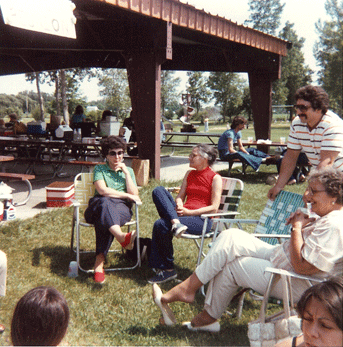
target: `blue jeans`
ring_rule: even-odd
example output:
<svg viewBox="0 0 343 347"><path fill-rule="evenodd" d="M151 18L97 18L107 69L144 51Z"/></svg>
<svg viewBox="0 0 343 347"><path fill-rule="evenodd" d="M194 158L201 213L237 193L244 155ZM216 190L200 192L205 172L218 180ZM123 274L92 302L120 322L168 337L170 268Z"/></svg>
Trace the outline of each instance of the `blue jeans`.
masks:
<svg viewBox="0 0 343 347"><path fill-rule="evenodd" d="M267 158L268 156L267 154L254 148L247 148L246 150L249 154L249 155L243 152L239 151L235 153L226 152L220 151L220 159L223 160L238 159L243 162L250 166L256 171L258 170L262 162L262 158Z"/></svg>
<svg viewBox="0 0 343 347"><path fill-rule="evenodd" d="M295 170L294 169L293 173L289 179L289 180L293 180L294 178L296 181L300 169L299 167L303 168L301 167L308 165L309 161L305 153L301 152L298 157ZM276 164L278 173L280 173L282 159L279 159ZM287 150L287 149L282 152L282 156L284 156Z"/></svg>
<svg viewBox="0 0 343 347"><path fill-rule="evenodd" d="M163 187L159 186L153 190L152 195L154 203L161 218L154 223L152 237L151 255L149 261L149 266L153 268L164 270L169 270L174 268L173 246L172 242L173 236L171 229L172 225L170 220L174 219L179 219L182 224L188 227L187 233L196 235L200 235L202 232L204 221L200 216L178 216L175 209L176 208L176 204L171 194ZM209 221L206 232L210 231L213 223Z"/></svg>

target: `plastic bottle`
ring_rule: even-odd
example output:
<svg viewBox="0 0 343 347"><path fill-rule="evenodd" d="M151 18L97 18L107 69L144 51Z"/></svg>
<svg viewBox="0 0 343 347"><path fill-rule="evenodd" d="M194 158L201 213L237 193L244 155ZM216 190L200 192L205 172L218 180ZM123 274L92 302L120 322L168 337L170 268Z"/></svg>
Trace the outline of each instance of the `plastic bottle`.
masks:
<svg viewBox="0 0 343 347"><path fill-rule="evenodd" d="M4 208L3 215L3 220L14 220L16 217L16 210L14 206L8 201L6 201L5 210Z"/></svg>
<svg viewBox="0 0 343 347"><path fill-rule="evenodd" d="M69 265L68 273L68 277L74 278L78 276L78 266L76 261L71 261Z"/></svg>
<svg viewBox="0 0 343 347"><path fill-rule="evenodd" d="M73 141L75 141L76 143L78 136L78 134L76 129L74 129L73 134Z"/></svg>
<svg viewBox="0 0 343 347"><path fill-rule="evenodd" d="M77 133L78 137L77 135L77 141L80 142L82 141L82 137L81 128L79 128L77 129Z"/></svg>

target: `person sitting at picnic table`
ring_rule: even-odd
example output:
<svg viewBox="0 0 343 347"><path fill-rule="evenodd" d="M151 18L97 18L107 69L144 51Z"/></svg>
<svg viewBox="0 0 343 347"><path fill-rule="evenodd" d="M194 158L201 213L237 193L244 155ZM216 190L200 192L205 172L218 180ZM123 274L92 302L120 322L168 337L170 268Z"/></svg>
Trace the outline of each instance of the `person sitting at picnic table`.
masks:
<svg viewBox="0 0 343 347"><path fill-rule="evenodd" d="M299 274L321 278L332 276L341 275L342 271L343 247L343 173L332 167L328 167L311 173L308 181L307 198L311 205L311 212L317 216L311 217L300 209L293 213L285 222L292 225L291 238L281 244L271 245L250 234L238 229L231 229L223 231L217 238L208 254L190 277L163 295L159 287L154 283L153 288L153 294L154 300L162 312L165 324L172 325L176 322L175 318L168 304L177 301L189 303L193 302L197 291L200 287L209 282L203 311L186 324L189 330L218 332L220 328L219 319L226 309L239 287L250 288L262 294L266 291L270 277L270 273L264 271L268 267L272 267L292 271ZM309 287L308 281L295 278L291 280L294 302L298 301L302 293ZM271 296L282 300L282 284L280 280L271 291Z"/></svg>
<svg viewBox="0 0 343 347"><path fill-rule="evenodd" d="M75 128L77 123L81 123L86 121L86 117L84 114L84 110L82 106L81 105L77 105L75 109L75 111L71 119L70 124L71 128Z"/></svg>
<svg viewBox="0 0 343 347"><path fill-rule="evenodd" d="M274 347L305 347L309 346L328 347L341 347L343 343L343 281L342 277L333 277L307 289L303 294L297 305L297 311L302 321L302 334L279 343Z"/></svg>
<svg viewBox="0 0 343 347"><path fill-rule="evenodd" d="M233 120L231 125L231 129L226 130L220 137L218 142L218 146L219 156L221 160L226 161L237 159L249 165L257 172L259 169L262 163L270 164L275 163L274 158L261 151L260 151L255 148L244 148L242 141L242 130L246 128L247 119L242 116L236 116ZM233 147L237 144L238 150Z"/></svg>
<svg viewBox="0 0 343 347"><path fill-rule="evenodd" d="M96 129L96 135L101 137L105 137L106 135L103 129L103 125L107 123L107 117L111 117L113 116L112 111L108 110L104 110L102 114L102 116L100 120L98 121Z"/></svg>
<svg viewBox="0 0 343 347"><path fill-rule="evenodd" d="M22 122L18 120L18 118L17 114L13 113L12 113L8 115L10 119L11 120L7 123L6 124L7 127L12 128L15 135L26 134L27 134L27 125Z"/></svg>
<svg viewBox="0 0 343 347"><path fill-rule="evenodd" d="M126 145L122 138L112 135L103 140L102 145L102 154L106 159L106 163L94 166L94 177L95 195L90 200L84 215L87 223L94 224L96 236L96 258L94 268L94 280L97 284L105 282L104 267L105 258L113 241L114 236L124 249L132 249L134 245L134 241L136 237L136 230L126 234L121 231L121 226L130 221L132 216L132 202L140 202L134 173L132 168L126 166L123 160Z"/></svg>
<svg viewBox="0 0 343 347"><path fill-rule="evenodd" d="M201 215L207 213L215 213L219 207L222 190L222 177L211 168L217 158L217 150L209 145L203 144L199 144L194 147L189 157L189 166L195 170L189 170L184 177L182 185L175 201L170 193L163 187L159 187L155 188L152 194L154 203L161 218L154 223L152 237L151 254L149 260L150 267L154 268L157 275L148 280L149 283L162 283L176 278L177 274L174 268L173 246L172 242L173 236L180 237L185 232L198 235L202 234L204 220ZM210 231L212 224L209 220L206 232Z"/></svg>

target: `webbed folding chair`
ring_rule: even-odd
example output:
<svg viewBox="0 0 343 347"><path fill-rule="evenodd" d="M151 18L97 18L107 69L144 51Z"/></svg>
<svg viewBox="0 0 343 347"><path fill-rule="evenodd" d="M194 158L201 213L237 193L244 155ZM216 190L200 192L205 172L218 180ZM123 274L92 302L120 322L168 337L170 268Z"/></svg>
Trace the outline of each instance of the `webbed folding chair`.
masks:
<svg viewBox="0 0 343 347"><path fill-rule="evenodd" d="M94 196L95 189L93 182L93 173L80 173L74 178L75 199L73 202L74 209L73 214L71 241L71 248L76 254L76 259L79 269L84 272L91 273L95 271L91 269L87 270L83 268L80 263L80 255L87 253L94 253L94 251L81 250L81 227L94 227L93 225L86 222L82 214L80 217L81 207L85 209L88 205L89 199ZM136 268L137 266L141 266L141 259L139 242L139 222L138 207L139 203L135 203L135 211L134 216L136 218L125 224L128 228L128 232L130 232L130 227L135 224L137 235L135 242L137 246L137 261L134 266L126 267L105 268L105 271L109 271L130 270ZM76 234L76 245L74 248L74 240Z"/></svg>
<svg viewBox="0 0 343 347"><path fill-rule="evenodd" d="M207 214L200 215L205 220L203 228L201 235L195 235L186 233L182 234L182 238L187 239L193 239L199 251L197 261L197 266L201 263L201 259L206 255L203 251L204 243L206 238L211 238L224 228L228 228L228 224L238 213L237 211L244 187L244 184L241 180L232 178L222 177L223 187L219 209L218 209L217 213ZM209 218L211 218L213 224L210 232L206 233ZM199 244L198 240L200 240L200 244Z"/></svg>
<svg viewBox="0 0 343 347"><path fill-rule="evenodd" d="M275 245L284 241L285 239L290 238L291 225L286 225L286 219L294 212L303 205L302 195L285 191L281 191L274 201L268 200L259 220L249 219L238 219L228 220L230 227L235 223L241 230L244 223L251 224L256 224L253 235L270 244ZM243 288L235 297L240 297L236 314L237 318L241 317L245 293L250 288ZM250 295L254 300L263 300L263 296L254 294L251 290ZM217 235L214 235L214 241Z"/></svg>

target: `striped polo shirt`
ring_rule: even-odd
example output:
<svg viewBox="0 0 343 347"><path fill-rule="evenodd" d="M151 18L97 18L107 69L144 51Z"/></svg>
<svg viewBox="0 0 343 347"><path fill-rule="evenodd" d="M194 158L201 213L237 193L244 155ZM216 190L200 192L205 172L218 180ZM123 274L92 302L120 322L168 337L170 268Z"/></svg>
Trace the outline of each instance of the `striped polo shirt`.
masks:
<svg viewBox="0 0 343 347"><path fill-rule="evenodd" d="M313 166L316 167L320 164L320 156L321 150L339 152L333 166L343 172L343 121L339 116L329 110L322 118L319 124L311 132L306 123L301 122L298 116L293 120L290 130L290 133L288 139L287 147L294 150L300 150L304 152Z"/></svg>

